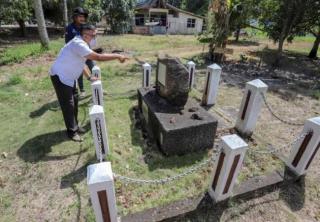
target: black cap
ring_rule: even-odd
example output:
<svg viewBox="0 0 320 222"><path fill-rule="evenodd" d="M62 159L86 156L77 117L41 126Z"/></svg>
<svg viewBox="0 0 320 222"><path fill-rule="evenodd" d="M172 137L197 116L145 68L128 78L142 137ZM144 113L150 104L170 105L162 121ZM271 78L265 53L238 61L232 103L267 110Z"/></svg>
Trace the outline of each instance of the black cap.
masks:
<svg viewBox="0 0 320 222"><path fill-rule="evenodd" d="M86 10L81 7L76 7L75 9L74 7L73 13L73 17L79 15L85 15L83 16L88 17L88 13L89 14L87 10Z"/></svg>

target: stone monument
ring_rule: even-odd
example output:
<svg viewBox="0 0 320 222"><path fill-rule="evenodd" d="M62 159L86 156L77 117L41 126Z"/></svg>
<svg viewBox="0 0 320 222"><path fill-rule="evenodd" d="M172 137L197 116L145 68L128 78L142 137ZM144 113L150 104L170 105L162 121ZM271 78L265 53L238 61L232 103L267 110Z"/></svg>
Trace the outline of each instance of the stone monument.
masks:
<svg viewBox="0 0 320 222"><path fill-rule="evenodd" d="M188 99L189 89L189 73L187 69L178 59L174 58L170 58L158 58L158 62L156 78L157 79L156 84L156 88L157 92L161 97L166 98L166 100L174 106L183 108L186 103Z"/></svg>
<svg viewBox="0 0 320 222"><path fill-rule="evenodd" d="M138 89L139 108L143 118L142 122L148 132L149 136L155 140L162 151L167 155L182 155L191 152L203 149L212 148L217 127L217 120L203 108L193 99L188 96L190 88L189 85L189 73L186 67L176 58L167 57L165 58L159 58L158 62L155 87L145 87Z"/></svg>

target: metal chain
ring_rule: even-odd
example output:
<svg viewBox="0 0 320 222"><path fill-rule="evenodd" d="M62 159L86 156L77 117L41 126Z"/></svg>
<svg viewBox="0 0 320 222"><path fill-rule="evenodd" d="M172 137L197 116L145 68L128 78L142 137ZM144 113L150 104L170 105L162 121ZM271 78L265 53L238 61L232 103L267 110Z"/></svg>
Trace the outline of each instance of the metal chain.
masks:
<svg viewBox="0 0 320 222"><path fill-rule="evenodd" d="M99 156L100 164L103 160L102 147L102 142L101 127L100 121L97 117L96 121L97 131L98 142L99 148Z"/></svg>
<svg viewBox="0 0 320 222"><path fill-rule="evenodd" d="M143 179L132 178L125 176L119 175L115 173L113 174L116 179L118 179L123 182L128 183L147 184L161 184L161 185L181 179L201 169L207 165L208 165L215 162L221 150L220 148L217 153L213 154L212 157L192 167L191 167L182 173L177 175L160 179L151 180L147 180Z"/></svg>
<svg viewBox="0 0 320 222"><path fill-rule="evenodd" d="M272 115L273 116L280 121L286 124L296 126L302 126L305 124L303 123L299 123L291 122L287 120L285 120L281 118L276 114L268 103L266 98L264 94L262 92L260 93L267 108Z"/></svg>
<svg viewBox="0 0 320 222"><path fill-rule="evenodd" d="M267 151L254 150L250 149L249 148L249 152L252 152L262 154L273 154L281 152L287 148L293 146L299 142L300 140L305 138L310 132L311 131L309 131L305 133L300 135L301 136L296 137L293 142L280 146L280 148ZM273 145L272 147L274 147Z"/></svg>

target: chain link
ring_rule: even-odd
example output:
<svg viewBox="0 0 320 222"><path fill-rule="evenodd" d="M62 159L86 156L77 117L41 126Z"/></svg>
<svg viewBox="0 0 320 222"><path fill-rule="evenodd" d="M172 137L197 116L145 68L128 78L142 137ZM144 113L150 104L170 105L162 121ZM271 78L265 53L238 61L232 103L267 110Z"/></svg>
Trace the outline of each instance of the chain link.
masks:
<svg viewBox="0 0 320 222"><path fill-rule="evenodd" d="M100 120L97 118L95 122L96 122L98 142L99 148L99 156L100 164L103 160L102 147L102 142L101 127Z"/></svg>
<svg viewBox="0 0 320 222"><path fill-rule="evenodd" d="M220 148L217 153L212 154L212 157L192 167L191 167L182 173L177 175L160 179L150 180L141 179L126 177L128 176L117 175L119 174L114 173L114 177L119 180L126 183L146 184L158 184L163 185L183 178L205 167L205 166L215 162L221 150Z"/></svg>
<svg viewBox="0 0 320 222"><path fill-rule="evenodd" d="M274 154L279 153L283 151L287 148L295 145L300 141L306 137L310 132L309 130L308 132L304 133L299 136L295 138L293 142L280 146L280 148L271 150L267 150L265 151L249 149L249 152L257 153L262 154ZM272 147L274 147L273 145Z"/></svg>
<svg viewBox="0 0 320 222"><path fill-rule="evenodd" d="M273 116L280 121L286 124L296 126L302 126L305 124L303 123L297 123L286 120L283 119L278 116L271 107L267 101L267 100L264 94L261 91L260 95L261 95L266 106L269 111L272 115Z"/></svg>

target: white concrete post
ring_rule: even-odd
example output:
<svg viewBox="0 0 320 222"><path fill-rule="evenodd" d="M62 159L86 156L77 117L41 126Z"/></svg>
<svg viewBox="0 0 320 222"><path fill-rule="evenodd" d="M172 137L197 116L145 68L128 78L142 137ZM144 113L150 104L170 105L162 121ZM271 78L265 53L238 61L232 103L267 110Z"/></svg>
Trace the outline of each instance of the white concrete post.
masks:
<svg viewBox="0 0 320 222"><path fill-rule="evenodd" d="M221 74L222 70L220 66L216 64L214 64L207 67L207 72L206 83L203 95L202 102L203 105L207 105L208 106L213 105L216 103L218 92L219 85L220 79Z"/></svg>
<svg viewBox="0 0 320 222"><path fill-rule="evenodd" d="M114 180L110 162L103 162L87 166L87 183L89 191L92 204L97 222L117 222L117 216L116 201L114 184Z"/></svg>
<svg viewBox="0 0 320 222"><path fill-rule="evenodd" d="M101 70L98 66L94 66L92 69L92 75L98 78L99 79L101 79Z"/></svg>
<svg viewBox="0 0 320 222"><path fill-rule="evenodd" d="M215 163L214 169L214 173L211 184L209 188L209 193L212 198L217 202L228 198L232 195L232 191L237 178L241 168L248 144L243 141L238 135L232 134L234 135L223 136L220 145L219 144L221 151L218 159Z"/></svg>
<svg viewBox="0 0 320 222"><path fill-rule="evenodd" d="M143 72L142 87L147 88L145 87L150 87L151 85L151 76L152 68L150 64L146 63L144 64L143 65Z"/></svg>
<svg viewBox="0 0 320 222"><path fill-rule="evenodd" d="M90 115L90 120L93 137L96 150L96 155L98 160L100 160L100 150L102 153L102 158L109 153L109 147L107 135L107 131L105 117L103 107L98 105L95 105L91 107L89 115Z"/></svg>
<svg viewBox="0 0 320 222"><path fill-rule="evenodd" d="M263 99L261 93L265 94L267 91L268 87L265 83L258 79L254 80L246 83L245 91L244 96L242 100L235 128L243 135L246 136L250 136L253 132L256 125L257 120L262 107L263 101Z"/></svg>
<svg viewBox="0 0 320 222"><path fill-rule="evenodd" d="M92 92L93 104L95 105L99 105L103 106L104 105L103 102L103 93L102 82L99 80L92 82L91 84Z"/></svg>
<svg viewBox="0 0 320 222"><path fill-rule="evenodd" d="M189 61L187 64L188 69L189 73L189 86L190 90L194 87L195 75L196 68L195 67L195 63L193 61Z"/></svg>
<svg viewBox="0 0 320 222"><path fill-rule="evenodd" d="M299 176L306 174L309 167L320 148L320 116L313 118L307 120L301 133L302 138L298 143L294 144L289 157L287 161L287 166L292 170Z"/></svg>

